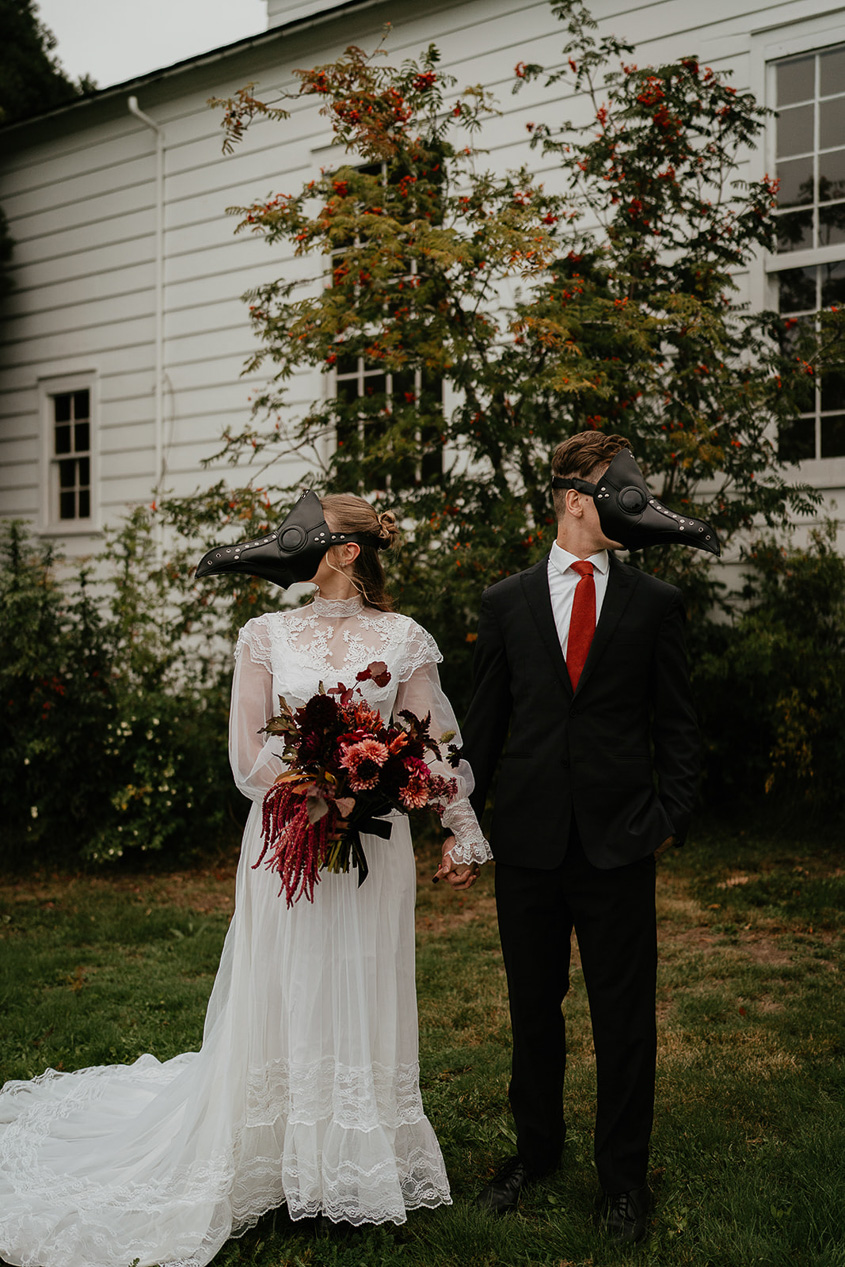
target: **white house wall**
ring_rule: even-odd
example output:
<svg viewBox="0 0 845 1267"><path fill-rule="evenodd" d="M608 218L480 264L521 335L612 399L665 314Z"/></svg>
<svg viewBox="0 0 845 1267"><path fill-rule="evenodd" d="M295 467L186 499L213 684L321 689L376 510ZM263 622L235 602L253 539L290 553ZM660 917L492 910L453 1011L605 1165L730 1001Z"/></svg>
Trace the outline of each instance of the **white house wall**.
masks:
<svg viewBox="0 0 845 1267"><path fill-rule="evenodd" d="M205 105L210 95L227 96L249 80L259 80L259 96L292 82L292 68L331 60L351 41L371 48L390 20L389 51L396 62L435 42L458 88L481 81L498 96L503 114L488 129L489 164L499 169L529 163L553 187L560 176L529 149L526 123L577 117L582 104L552 100L538 83L512 96L513 68L518 60L556 64L562 56L564 33L545 0L522 4L514 0L408 0L366 6L256 45L207 58L0 134L0 200L16 243L13 261L17 288L4 303L0 339L0 514L22 516L38 524L41 510L39 379L93 372L96 379L100 523L112 522L132 503L150 501L155 483L155 134L127 110L130 94L164 132L164 486L182 495L230 470L202 470L200 460L215 450L224 427L242 427L256 383L241 377L242 364L256 347L241 297L246 289L277 276L313 278L320 262L294 259L284 247L272 251L250 234L234 235L235 222L225 208L299 186L318 172L332 137L313 97L291 105L291 119L282 125L260 122L231 157L222 155L219 116ZM597 0L592 9L602 28L638 44L634 58L640 65L694 53L720 70L731 69L738 89L752 86L762 31L789 30L827 12L824 0L785 3L673 0L648 5ZM319 373L303 372L290 383L289 409L300 412L324 389ZM845 485L845 459L807 464L814 482L834 493ZM316 15L325 4L270 0L270 24ZM764 293L759 274L738 279L749 298ZM761 176L766 155L749 155L742 174ZM85 552L96 543L84 533L66 543ZM291 463L276 478L295 478L299 468Z"/></svg>

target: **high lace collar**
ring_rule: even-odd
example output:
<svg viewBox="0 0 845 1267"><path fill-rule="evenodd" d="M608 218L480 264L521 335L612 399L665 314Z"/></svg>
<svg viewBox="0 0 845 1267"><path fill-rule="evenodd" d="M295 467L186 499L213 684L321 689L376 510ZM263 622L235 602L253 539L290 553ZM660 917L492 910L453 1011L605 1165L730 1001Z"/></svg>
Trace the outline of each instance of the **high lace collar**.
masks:
<svg viewBox="0 0 845 1267"><path fill-rule="evenodd" d="M319 593L315 593L312 601L311 608L315 615L338 618L356 615L361 611L364 605L362 596L357 594L347 599L329 599L322 597Z"/></svg>

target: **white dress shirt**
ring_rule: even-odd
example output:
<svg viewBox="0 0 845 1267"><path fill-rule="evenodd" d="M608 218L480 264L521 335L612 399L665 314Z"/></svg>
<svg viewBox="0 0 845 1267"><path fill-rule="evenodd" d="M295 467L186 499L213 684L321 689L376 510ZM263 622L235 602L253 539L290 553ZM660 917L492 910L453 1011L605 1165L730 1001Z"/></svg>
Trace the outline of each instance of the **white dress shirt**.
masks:
<svg viewBox="0 0 845 1267"><path fill-rule="evenodd" d="M579 558L563 549L555 541L552 545L548 563L548 579L553 614L560 643L565 658L567 653L570 623L575 590L580 578L579 574L570 567ZM596 602L596 623L598 621L607 585L609 569L609 558L607 550L601 550L586 559L593 565Z"/></svg>

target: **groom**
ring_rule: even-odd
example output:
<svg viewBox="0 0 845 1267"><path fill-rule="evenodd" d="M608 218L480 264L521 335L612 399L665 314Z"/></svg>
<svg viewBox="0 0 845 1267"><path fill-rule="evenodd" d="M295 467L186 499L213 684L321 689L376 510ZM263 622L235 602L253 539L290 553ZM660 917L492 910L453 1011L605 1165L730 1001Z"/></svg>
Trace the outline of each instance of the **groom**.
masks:
<svg viewBox="0 0 845 1267"><path fill-rule="evenodd" d="M557 447L552 464L558 539L540 563L489 588L482 597L474 670L474 693L463 731L463 751L476 777L473 805L480 817L500 759L490 840L496 861L496 899L512 1021L513 1053L509 1096L517 1130L517 1152L482 1190L479 1205L499 1214L516 1207L521 1188L557 1168L566 1136L562 1102L566 1048L561 1005L569 986L570 937L575 928L590 1006L598 1076L594 1155L603 1195L600 1214L607 1230L617 1241L639 1241L646 1231L650 1200L647 1183L648 1147L653 1115L656 1044L655 1007L656 957L655 856L684 840L696 792L699 741L683 641L683 607L678 589L616 560L611 550L677 539L719 553L710 525L681 518L652 497L623 437L591 431L572 436ZM454 886L467 887L472 877L445 857L440 873Z"/></svg>

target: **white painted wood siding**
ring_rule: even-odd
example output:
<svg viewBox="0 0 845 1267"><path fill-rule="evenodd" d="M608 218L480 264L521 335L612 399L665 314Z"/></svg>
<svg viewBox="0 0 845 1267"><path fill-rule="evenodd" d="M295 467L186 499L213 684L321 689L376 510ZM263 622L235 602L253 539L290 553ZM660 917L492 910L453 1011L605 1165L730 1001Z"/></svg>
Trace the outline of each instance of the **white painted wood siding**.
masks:
<svg viewBox="0 0 845 1267"><path fill-rule="evenodd" d="M337 14L289 33L160 75L0 135L0 199L16 243L13 261L17 288L3 305L0 323L0 513L38 521L40 507L38 381L53 374L96 373L100 503L104 521L114 521L129 504L150 501L155 480L155 136L127 110L130 93L164 131L164 363L165 369L164 486L182 494L220 477L220 470L202 471L199 460L213 451L225 426L240 427L248 417L251 384L240 373L254 343L241 296L246 289L274 276L312 277L319 266L248 236L234 236L235 220L224 215L227 206L299 186L318 171L331 135L313 97L294 104L287 124L258 124L232 157L222 156L219 117L205 105L209 95L228 95L250 79L259 80L259 94L292 83L291 68L331 60L350 42L372 47L388 18L393 24L388 50L397 62L436 41L459 88L481 81L499 97L502 113L486 136L490 164L499 169L541 162L529 149L526 122L559 121L578 113L578 102L551 100L539 84L512 95L514 65L521 60L553 65L563 59L563 32L545 0L404 0ZM603 29L635 42L639 65L693 53L720 70L732 69L736 87L765 92L764 59L800 30L823 43L845 40L845 15L828 11L827 0L713 0L706 6L695 0L596 0L592 8ZM314 16L320 0L269 0L270 24ZM320 374L305 371L290 385L289 408L300 411L323 390ZM831 491L845 487L845 461L806 464L814 481ZM766 300L762 266L741 281L753 303ZM760 175L772 161L764 153L749 155L742 174ZM558 175L549 164L542 176L552 186ZM296 478L294 466L275 477ZM83 537L74 548L91 548Z"/></svg>

